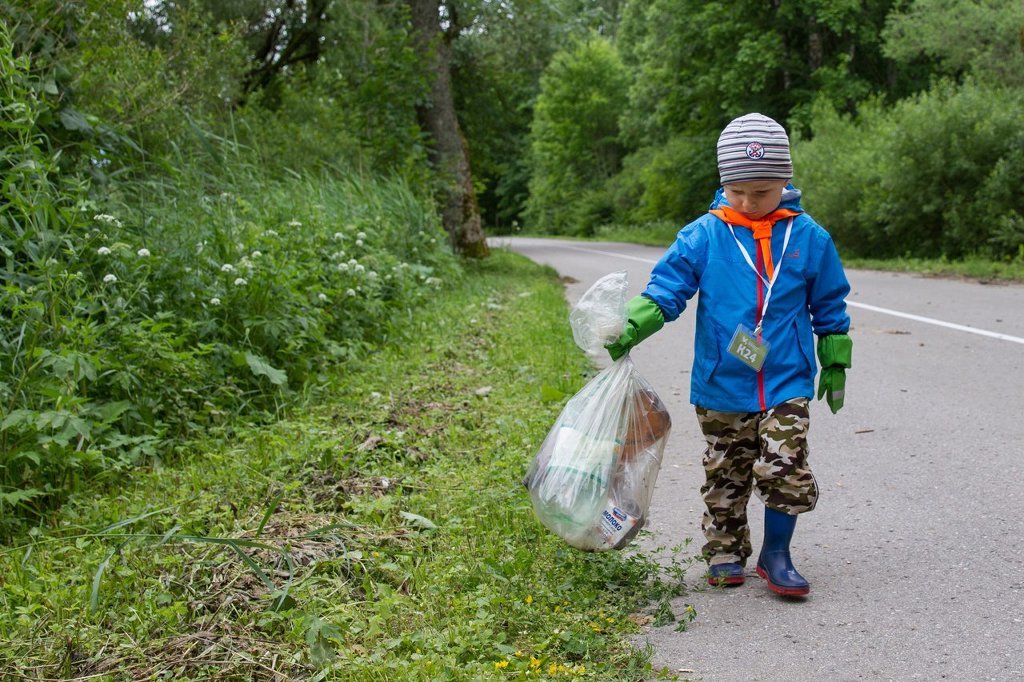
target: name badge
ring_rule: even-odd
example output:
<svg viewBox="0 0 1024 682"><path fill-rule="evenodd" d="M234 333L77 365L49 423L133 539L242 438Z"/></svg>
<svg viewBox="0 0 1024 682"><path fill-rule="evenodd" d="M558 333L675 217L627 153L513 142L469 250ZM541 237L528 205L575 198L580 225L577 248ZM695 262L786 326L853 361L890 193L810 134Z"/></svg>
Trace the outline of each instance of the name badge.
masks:
<svg viewBox="0 0 1024 682"><path fill-rule="evenodd" d="M760 371L770 348L770 343L760 342L750 330L741 324L737 328L728 348L728 352L755 371Z"/></svg>

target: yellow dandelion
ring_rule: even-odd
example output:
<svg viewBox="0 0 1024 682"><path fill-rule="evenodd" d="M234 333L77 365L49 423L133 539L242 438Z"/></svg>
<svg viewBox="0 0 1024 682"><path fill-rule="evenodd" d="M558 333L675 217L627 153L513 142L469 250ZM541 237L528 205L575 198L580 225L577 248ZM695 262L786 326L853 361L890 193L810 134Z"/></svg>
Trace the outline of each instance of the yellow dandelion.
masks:
<svg viewBox="0 0 1024 682"><path fill-rule="evenodd" d="M506 660L502 660L494 663L495 669L500 670L508 667L510 661Z"/></svg>
<svg viewBox="0 0 1024 682"><path fill-rule="evenodd" d="M515 657L521 657L524 655L522 651L521 650L517 650L514 654Z"/></svg>
<svg viewBox="0 0 1024 682"><path fill-rule="evenodd" d="M533 603L533 599L532 595L527 595L524 601L528 605Z"/></svg>
<svg viewBox="0 0 1024 682"><path fill-rule="evenodd" d="M540 660L532 656L530 658L530 668L535 670L540 668L541 664Z"/></svg>

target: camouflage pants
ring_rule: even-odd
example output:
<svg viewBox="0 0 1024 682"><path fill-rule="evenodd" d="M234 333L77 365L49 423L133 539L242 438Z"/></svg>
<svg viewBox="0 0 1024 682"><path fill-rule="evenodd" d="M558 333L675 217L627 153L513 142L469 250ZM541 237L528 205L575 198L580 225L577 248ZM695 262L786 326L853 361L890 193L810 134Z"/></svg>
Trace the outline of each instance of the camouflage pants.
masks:
<svg viewBox="0 0 1024 682"><path fill-rule="evenodd" d="M703 460L707 482L700 489L706 506L702 526L706 541L703 550L709 564L738 562L743 565L752 552L746 507L753 489L766 506L787 514L797 514L812 510L817 502L818 488L807 461L808 454L807 435L809 424L808 399L797 398L778 405L764 412L746 413L720 412L697 407L697 416L708 445Z"/></svg>

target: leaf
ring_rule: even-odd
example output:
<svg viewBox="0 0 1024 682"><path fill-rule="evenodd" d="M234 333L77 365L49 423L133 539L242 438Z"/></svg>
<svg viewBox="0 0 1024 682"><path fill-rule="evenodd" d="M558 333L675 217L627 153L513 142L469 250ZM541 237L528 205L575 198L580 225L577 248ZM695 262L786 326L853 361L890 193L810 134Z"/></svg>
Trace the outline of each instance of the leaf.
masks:
<svg viewBox="0 0 1024 682"><path fill-rule="evenodd" d="M542 402L553 402L560 401L566 394L560 390L554 387L545 384L541 389L541 398Z"/></svg>
<svg viewBox="0 0 1024 682"><path fill-rule="evenodd" d="M335 644L329 638L341 639L342 635L340 629L318 618L314 617L306 634L306 641L310 648L310 658L317 665L324 665L331 662L336 656Z"/></svg>
<svg viewBox="0 0 1024 682"><path fill-rule="evenodd" d="M239 557L272 593L277 588L272 581L253 559L240 548L244 547L257 548L279 552L279 549L263 543L239 539L185 535L177 537L180 539L203 543L218 544L227 546L234 550Z"/></svg>
<svg viewBox="0 0 1024 682"><path fill-rule="evenodd" d="M245 360L253 374L266 377L273 385L282 385L286 383L287 379L287 375L285 371L273 367L263 358L250 352L245 352Z"/></svg>
<svg viewBox="0 0 1024 682"><path fill-rule="evenodd" d="M264 529L266 524L276 509L278 505L287 491L283 490L277 494L268 506L260 523L255 533L255 537L260 537Z"/></svg>
<svg viewBox="0 0 1024 682"><path fill-rule="evenodd" d="M138 516L116 522L96 532L96 534L105 534L112 530L132 524L138 521L154 515L162 513L171 509L171 507L165 507L165 508L145 513Z"/></svg>
<svg viewBox="0 0 1024 682"><path fill-rule="evenodd" d="M29 489L15 490L12 492L6 492L0 493L0 503L16 506L22 502L43 494L43 491L33 488L27 488Z"/></svg>
<svg viewBox="0 0 1024 682"><path fill-rule="evenodd" d="M79 111L69 108L65 108L60 111L59 115L63 125L66 130L73 131L92 132L93 128L84 115Z"/></svg>
<svg viewBox="0 0 1024 682"><path fill-rule="evenodd" d="M10 412L0 423L0 431L5 431L11 427L26 423L32 423L35 412L27 409L17 409Z"/></svg>
<svg viewBox="0 0 1024 682"><path fill-rule="evenodd" d="M112 422L134 406L130 401L114 401L95 406L92 411L104 422Z"/></svg>
<svg viewBox="0 0 1024 682"><path fill-rule="evenodd" d="M94 613L98 610L98 594L103 574L114 555L130 542L133 537L125 540L115 547L103 560L98 567L93 579L90 595L90 611Z"/></svg>
<svg viewBox="0 0 1024 682"><path fill-rule="evenodd" d="M424 517L410 512L403 511L399 514L408 521L409 521L411 525L426 530L435 530L437 527L435 523Z"/></svg>

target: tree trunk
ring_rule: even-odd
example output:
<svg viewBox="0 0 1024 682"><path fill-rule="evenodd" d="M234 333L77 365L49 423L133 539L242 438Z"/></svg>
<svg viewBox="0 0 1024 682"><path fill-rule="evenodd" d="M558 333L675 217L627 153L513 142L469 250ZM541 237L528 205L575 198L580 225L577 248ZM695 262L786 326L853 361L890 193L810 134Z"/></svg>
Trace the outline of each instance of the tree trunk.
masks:
<svg viewBox="0 0 1024 682"><path fill-rule="evenodd" d="M451 41L459 28L452 19L446 32L441 31L440 0L406 0L410 8L416 49L430 69L432 80L429 102L420 108L419 117L424 128L433 138L432 159L440 175L444 187L441 198L441 219L455 251L468 257L483 258L489 254L482 226L469 163L468 146L460 128L455 110L451 81Z"/></svg>

